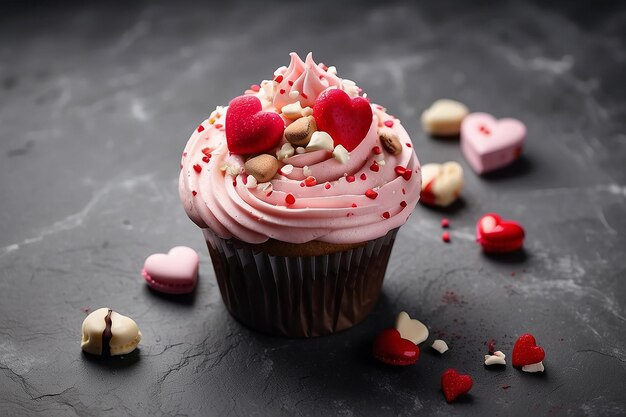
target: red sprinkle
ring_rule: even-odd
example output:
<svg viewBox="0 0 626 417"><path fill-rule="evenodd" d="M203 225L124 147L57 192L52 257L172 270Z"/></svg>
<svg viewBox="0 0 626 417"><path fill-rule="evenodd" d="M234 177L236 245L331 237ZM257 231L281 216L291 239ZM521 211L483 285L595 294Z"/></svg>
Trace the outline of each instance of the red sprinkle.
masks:
<svg viewBox="0 0 626 417"><path fill-rule="evenodd" d="M365 193L365 196L371 199L376 199L378 195L379 194L371 189L367 189Z"/></svg>
<svg viewBox="0 0 626 417"><path fill-rule="evenodd" d="M200 173L202 171L202 167L198 164L194 164L196 165L193 165L193 169L198 173Z"/></svg>
<svg viewBox="0 0 626 417"><path fill-rule="evenodd" d="M300 184L300 187L305 187L305 183L303 180Z"/></svg>
<svg viewBox="0 0 626 417"><path fill-rule="evenodd" d="M398 176L402 176L406 172L406 168L402 166L396 166L394 170L395 170L395 172Z"/></svg>
<svg viewBox="0 0 626 417"><path fill-rule="evenodd" d="M384 125L390 128L393 127L394 123L392 120L388 120L384 122Z"/></svg>
<svg viewBox="0 0 626 417"><path fill-rule="evenodd" d="M412 175L412 170L406 170L402 176L407 181L409 181Z"/></svg>
<svg viewBox="0 0 626 417"><path fill-rule="evenodd" d="M407 194L406 193L405 189L403 187L402 190L401 189L403 195Z"/></svg>
<svg viewBox="0 0 626 417"><path fill-rule="evenodd" d="M491 355L493 355L495 351L495 342L492 338L488 343L488 353Z"/></svg>
<svg viewBox="0 0 626 417"><path fill-rule="evenodd" d="M390 218L390 213L387 211L383 213L382 216L383 218L388 219Z"/></svg>
<svg viewBox="0 0 626 417"><path fill-rule="evenodd" d="M294 82L290 80L288 82L289 86L293 86Z"/></svg>
<svg viewBox="0 0 626 417"><path fill-rule="evenodd" d="M377 155L381 154L382 152L381 148L379 146L375 146L372 148L372 152Z"/></svg>
<svg viewBox="0 0 626 417"><path fill-rule="evenodd" d="M250 86L250 89L255 92L261 91L260 90L260 86L255 84L254 84Z"/></svg>
<svg viewBox="0 0 626 417"><path fill-rule="evenodd" d="M299 94L305 99L308 99L308 96L304 93L303 92Z"/></svg>
<svg viewBox="0 0 626 417"><path fill-rule="evenodd" d="M355 177L353 175L350 175L346 176L346 181L349 183L351 183L355 181Z"/></svg>
<svg viewBox="0 0 626 417"><path fill-rule="evenodd" d="M203 162L208 163L210 160L211 159L207 156L205 156L202 158Z"/></svg>
<svg viewBox="0 0 626 417"><path fill-rule="evenodd" d="M282 76L284 75L279 75L273 80L276 81L277 83L281 83L282 82L284 77Z"/></svg>
<svg viewBox="0 0 626 417"><path fill-rule="evenodd" d="M325 182L325 189L329 189L331 188L331 184L327 182L326 184Z"/></svg>
<svg viewBox="0 0 626 417"><path fill-rule="evenodd" d="M377 162L375 161L374 160L371 166L370 165L370 170L375 171L373 172L378 172L379 170L379 166Z"/></svg>
<svg viewBox="0 0 626 417"><path fill-rule="evenodd" d="M198 132L201 132L205 130L204 126L200 125L199 125L197 129Z"/></svg>
<svg viewBox="0 0 626 417"><path fill-rule="evenodd" d="M214 126L216 129L220 129L224 126L221 124L216 124Z"/></svg>
<svg viewBox="0 0 626 417"><path fill-rule="evenodd" d="M360 179L364 181L368 178L367 177L365 173L363 173L360 175Z"/></svg>
<svg viewBox="0 0 626 417"><path fill-rule="evenodd" d="M279 92L281 95L284 94L285 94L285 90L284 89L280 89Z"/></svg>
<svg viewBox="0 0 626 417"><path fill-rule="evenodd" d="M506 390L510 388L512 386L510 385L504 385L503 384L502 389Z"/></svg>
<svg viewBox="0 0 626 417"><path fill-rule="evenodd" d="M237 179L235 178L232 183L235 188L237 185Z"/></svg>
<svg viewBox="0 0 626 417"><path fill-rule="evenodd" d="M184 158L187 156L187 152L183 152L182 155L183 159Z"/></svg>
<svg viewBox="0 0 626 417"><path fill-rule="evenodd" d="M442 240L447 243L450 242L450 236L449 231L448 233L447 231L442 234Z"/></svg>
<svg viewBox="0 0 626 417"><path fill-rule="evenodd" d="M192 194L194 197L197 195L197 192L194 190L193 189Z"/></svg>
<svg viewBox="0 0 626 417"><path fill-rule="evenodd" d="M207 148L203 148L201 152L208 157L211 157L211 149Z"/></svg>
<svg viewBox="0 0 626 417"><path fill-rule="evenodd" d="M406 201L401 201L400 206L403 208L405 208L407 205Z"/></svg>
<svg viewBox="0 0 626 417"><path fill-rule="evenodd" d="M294 204L296 200L293 194L289 193L285 198L285 202L289 205L290 205Z"/></svg>
<svg viewBox="0 0 626 417"><path fill-rule="evenodd" d="M319 64L324 71L328 71L328 67L325 64L321 63Z"/></svg>
<svg viewBox="0 0 626 417"><path fill-rule="evenodd" d="M352 203L351 207L354 208L358 207L357 206L357 204L356 203Z"/></svg>
<svg viewBox="0 0 626 417"><path fill-rule="evenodd" d="M270 197L273 191L268 191L270 192L266 193L266 197Z"/></svg>
<svg viewBox="0 0 626 417"><path fill-rule="evenodd" d="M317 184L316 179L315 177L309 176L304 181L305 185L308 187L314 186Z"/></svg>
<svg viewBox="0 0 626 417"><path fill-rule="evenodd" d="M447 218L443 218L441 221L441 227L445 228L449 227L449 220Z"/></svg>
<svg viewBox="0 0 626 417"><path fill-rule="evenodd" d="M412 147L411 143L408 142L404 144L406 145L406 146L410 148Z"/></svg>

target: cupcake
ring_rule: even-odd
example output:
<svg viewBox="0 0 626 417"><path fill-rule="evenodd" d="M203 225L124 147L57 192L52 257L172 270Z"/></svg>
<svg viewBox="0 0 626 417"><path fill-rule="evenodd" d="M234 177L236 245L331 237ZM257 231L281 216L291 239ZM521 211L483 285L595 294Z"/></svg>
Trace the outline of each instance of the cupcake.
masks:
<svg viewBox="0 0 626 417"><path fill-rule="evenodd" d="M310 337L330 334L349 328L363 320L376 304L398 228L405 223L417 203L420 193L420 166L409 137L399 120L387 113L384 107L373 103L352 80L339 78L335 68L315 63L310 53L303 62L296 53L291 53L291 64L276 69L273 78L252 86L224 107L219 106L194 130L182 154L179 187L180 198L190 219L201 228L206 241L224 303L232 315L242 323L261 332L290 337Z"/></svg>

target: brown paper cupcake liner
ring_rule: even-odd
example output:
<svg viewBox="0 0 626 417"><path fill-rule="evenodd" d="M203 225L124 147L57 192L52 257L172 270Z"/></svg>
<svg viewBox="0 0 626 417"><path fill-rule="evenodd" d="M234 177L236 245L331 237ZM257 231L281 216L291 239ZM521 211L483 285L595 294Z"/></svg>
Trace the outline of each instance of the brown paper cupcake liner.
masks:
<svg viewBox="0 0 626 417"><path fill-rule="evenodd" d="M290 337L311 337L331 334L349 328L363 320L375 305L379 297L385 272L398 229L391 230L384 236L349 249L310 256L281 256L268 253L260 249L260 245L249 244L233 239L221 239L209 229L203 229L223 301L233 316L245 325L264 333Z"/></svg>

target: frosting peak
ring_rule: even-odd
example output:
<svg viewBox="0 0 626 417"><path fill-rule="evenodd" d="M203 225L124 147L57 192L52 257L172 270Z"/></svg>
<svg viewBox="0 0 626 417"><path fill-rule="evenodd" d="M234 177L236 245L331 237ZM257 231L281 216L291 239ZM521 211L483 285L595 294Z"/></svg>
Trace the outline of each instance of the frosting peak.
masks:
<svg viewBox="0 0 626 417"><path fill-rule="evenodd" d="M337 76L323 67L317 64L313 61L312 52L307 55L305 62L303 62L296 52L290 54L291 60L289 66L280 68L275 72L277 85L274 90L275 94L273 103L277 110L281 110L286 105L298 101L303 108L307 107L312 107L319 94L330 87L342 88L342 82Z"/></svg>

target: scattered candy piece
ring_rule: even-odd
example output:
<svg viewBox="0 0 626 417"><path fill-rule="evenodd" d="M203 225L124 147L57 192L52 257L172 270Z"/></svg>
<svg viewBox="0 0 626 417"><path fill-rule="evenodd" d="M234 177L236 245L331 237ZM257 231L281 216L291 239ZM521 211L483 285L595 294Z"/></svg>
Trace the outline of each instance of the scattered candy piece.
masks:
<svg viewBox="0 0 626 417"><path fill-rule="evenodd" d="M463 169L457 162L452 161L442 164L432 163L423 165L421 170L422 176L422 180L420 201L424 204L446 207L455 201L459 196L464 184Z"/></svg>
<svg viewBox="0 0 626 417"><path fill-rule="evenodd" d="M441 221L441 227L444 228L448 228L450 224L449 220L447 218L443 218Z"/></svg>
<svg viewBox="0 0 626 417"><path fill-rule="evenodd" d="M106 307L95 310L84 319L82 326L82 332L81 349L90 354L106 356L123 355L132 352L137 346L141 339L141 333L135 321L112 310Z"/></svg>
<svg viewBox="0 0 626 417"><path fill-rule="evenodd" d="M453 402L458 396L468 393L472 387L473 381L470 375L463 374L459 374L457 370L450 368L443 372L441 379L442 390L446 399L449 403Z"/></svg>
<svg viewBox="0 0 626 417"><path fill-rule="evenodd" d="M279 161L290 157L294 155L295 151L295 148L290 144L292 143L287 142L282 145L281 149L276 152L276 156Z"/></svg>
<svg viewBox="0 0 626 417"><path fill-rule="evenodd" d="M514 367L521 367L541 363L545 357L545 353L543 349L537 345L534 336L530 334L522 334L517 340L514 346L512 354L512 363Z"/></svg>
<svg viewBox="0 0 626 417"><path fill-rule="evenodd" d="M442 354L449 350L449 348L446 342L442 340L438 339L433 342L432 347L434 349L440 353L441 354Z"/></svg>
<svg viewBox="0 0 626 417"><path fill-rule="evenodd" d="M294 101L296 102L288 104L283 106L281 110L284 117L288 119L293 120L300 118L303 114L303 109L299 101Z"/></svg>
<svg viewBox="0 0 626 417"><path fill-rule="evenodd" d="M526 135L526 126L518 120L510 118L496 120L492 115L485 113L472 113L464 119L461 128L461 149L468 163L477 174L482 174L508 165L520 156Z"/></svg>
<svg viewBox="0 0 626 417"><path fill-rule="evenodd" d="M501 253L512 252L521 249L523 245L525 234L524 230L521 225L517 222L509 220L502 220L498 214L494 213L488 213L481 217L476 226L476 241L482 246L484 251L488 253Z"/></svg>
<svg viewBox="0 0 626 417"><path fill-rule="evenodd" d="M544 372L545 368L542 362L537 363L528 365L526 365L522 366L522 371L531 373L540 372Z"/></svg>
<svg viewBox="0 0 626 417"><path fill-rule="evenodd" d="M403 339L406 339L411 341L417 345L423 342L428 338L429 332L427 327L419 321L415 319L411 319L407 312L401 312L397 317L395 327L398 331Z"/></svg>
<svg viewBox="0 0 626 417"><path fill-rule="evenodd" d="M267 154L262 154L249 159L245 162L244 167L245 171L256 179L258 183L266 182L272 179L277 172L279 167L278 160L274 156Z"/></svg>
<svg viewBox="0 0 626 417"><path fill-rule="evenodd" d="M245 95L234 98L229 104L228 110L226 114L226 138L229 151L234 154L252 154L261 153L276 146L282 138L285 129L283 119L276 113L262 111L262 106L261 102L257 97L249 95Z"/></svg>
<svg viewBox="0 0 626 417"><path fill-rule="evenodd" d="M463 104L455 100L441 99L436 101L427 109L422 114L421 119L424 130L428 133L434 136L454 136L460 133L462 120L469 114L468 108Z"/></svg>
<svg viewBox="0 0 626 417"><path fill-rule="evenodd" d="M316 100L313 107L315 120L319 130L326 132L333 138L335 146L341 144L350 152L360 144L369 130L372 120L372 111L369 102L365 99L361 97L350 98L344 91L337 89L329 89L321 93Z"/></svg>
<svg viewBox="0 0 626 417"><path fill-rule="evenodd" d="M448 233L447 231L442 234L442 241L446 243L449 243L451 239L450 236L449 231Z"/></svg>
<svg viewBox="0 0 626 417"><path fill-rule="evenodd" d="M390 129L386 128L381 128L379 131L379 139L385 150L389 153L393 155L399 155L402 151L402 146L397 135Z"/></svg>
<svg viewBox="0 0 626 417"><path fill-rule="evenodd" d="M484 363L486 366L497 365L506 365L505 357L504 353L500 351L496 351L491 355L485 355L484 359L485 357Z"/></svg>
<svg viewBox="0 0 626 417"><path fill-rule="evenodd" d="M183 246L179 246L171 249L167 254L159 253L151 255L146 259L142 271L142 275L149 286L155 290L165 293L174 294L182 294L192 292L195 287L197 280L199 261L199 257L196 251L188 247Z"/></svg>
<svg viewBox="0 0 626 417"><path fill-rule="evenodd" d="M419 358L419 347L411 341L402 338L398 330L391 328L382 331L377 337L374 343L373 350L373 354L375 358L387 364L399 366L404 366L411 365L417 362Z"/></svg>
<svg viewBox="0 0 626 417"><path fill-rule="evenodd" d="M317 126L315 120L311 115L307 117L303 117L295 121L286 128L284 134L287 141L296 147L306 147L315 131L317 130Z"/></svg>

